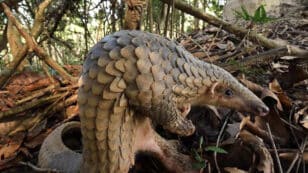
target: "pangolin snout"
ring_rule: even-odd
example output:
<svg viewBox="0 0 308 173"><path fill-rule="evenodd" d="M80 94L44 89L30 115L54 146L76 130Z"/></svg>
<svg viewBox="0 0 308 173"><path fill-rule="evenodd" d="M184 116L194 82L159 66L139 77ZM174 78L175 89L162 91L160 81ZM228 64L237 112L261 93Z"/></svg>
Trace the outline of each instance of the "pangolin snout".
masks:
<svg viewBox="0 0 308 173"><path fill-rule="evenodd" d="M265 116L269 113L269 109L266 105L262 103L262 104L257 107L257 114L261 116Z"/></svg>

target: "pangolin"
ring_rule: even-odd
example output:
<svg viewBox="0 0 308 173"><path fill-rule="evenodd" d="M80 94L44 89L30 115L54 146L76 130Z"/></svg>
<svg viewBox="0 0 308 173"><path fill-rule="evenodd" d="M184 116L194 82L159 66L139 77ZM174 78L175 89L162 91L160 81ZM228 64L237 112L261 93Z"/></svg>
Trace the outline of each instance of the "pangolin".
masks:
<svg viewBox="0 0 308 173"><path fill-rule="evenodd" d="M193 134L195 128L191 121L185 118L191 106L201 106L210 105L221 106L257 115L266 115L269 109L262 101L233 77L230 73L215 65L199 60L175 42L155 34L133 30L121 30L105 37L90 50L83 65L78 96L78 101L83 145L82 158L80 172L126 173L133 164L135 154L138 150L146 149L149 143L147 135L147 128L141 128L148 119L162 126L167 130L182 136L187 136ZM41 164L46 167L51 165Z"/></svg>

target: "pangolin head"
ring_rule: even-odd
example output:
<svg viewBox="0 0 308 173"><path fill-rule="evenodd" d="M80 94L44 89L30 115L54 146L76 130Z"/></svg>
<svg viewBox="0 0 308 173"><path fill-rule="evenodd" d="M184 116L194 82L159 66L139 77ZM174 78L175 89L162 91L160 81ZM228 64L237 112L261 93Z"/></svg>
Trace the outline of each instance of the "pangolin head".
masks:
<svg viewBox="0 0 308 173"><path fill-rule="evenodd" d="M236 110L240 112L246 112L251 114L256 115L264 116L268 114L269 109L255 94L242 84L227 71L217 66L210 64L205 63L204 69L212 71L207 74L213 74L214 78L209 87L205 87L205 89L200 94L198 99L198 104L205 104L225 107Z"/></svg>

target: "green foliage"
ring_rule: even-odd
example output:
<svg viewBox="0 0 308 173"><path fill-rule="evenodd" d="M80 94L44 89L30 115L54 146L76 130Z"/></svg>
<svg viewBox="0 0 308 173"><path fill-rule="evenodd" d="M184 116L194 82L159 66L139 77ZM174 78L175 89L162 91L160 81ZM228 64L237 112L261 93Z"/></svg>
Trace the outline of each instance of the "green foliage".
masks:
<svg viewBox="0 0 308 173"><path fill-rule="evenodd" d="M253 21L260 23L265 23L271 20L272 19L268 17L265 10L264 5L260 5L255 12L254 16L253 17Z"/></svg>
<svg viewBox="0 0 308 173"><path fill-rule="evenodd" d="M205 151L210 151L222 154L227 154L227 151L222 148L214 146L209 146L205 148Z"/></svg>
<svg viewBox="0 0 308 173"><path fill-rule="evenodd" d="M194 157L196 161L192 164L192 165L194 169L200 169L198 170L206 168L207 164L205 159L202 158L202 154L201 156L196 150L193 150L194 154Z"/></svg>
<svg viewBox="0 0 308 173"><path fill-rule="evenodd" d="M251 16L250 15L244 6L241 6L241 10L243 11L235 11L237 10L234 11L237 17L240 18L241 18L247 21L251 19Z"/></svg>
<svg viewBox="0 0 308 173"><path fill-rule="evenodd" d="M194 162L192 166L193 166L194 169L198 169L198 170L206 168L207 164L207 162L203 157L203 151L202 146L204 141L203 137L200 137L199 141L199 145L197 150L193 149L193 151L192 149L193 155L196 161Z"/></svg>
<svg viewBox="0 0 308 173"><path fill-rule="evenodd" d="M273 18L268 17L266 12L265 9L264 5L260 5L255 11L253 16L249 14L245 7L243 6L241 6L241 11L234 11L236 16L239 18L241 18L247 21L251 21L255 23L259 23L261 24L266 23L273 20Z"/></svg>
<svg viewBox="0 0 308 173"><path fill-rule="evenodd" d="M224 6L219 3L219 0L208 0L208 2L209 10L213 12L219 17L223 16L222 15L223 9Z"/></svg>
<svg viewBox="0 0 308 173"><path fill-rule="evenodd" d="M203 145L204 141L203 137L200 137L199 141L199 145L197 149L194 149L192 150L195 161L196 160L193 164L193 168L196 169L202 169L206 168L207 164L207 159L206 161L203 157L203 151L209 151L218 153L223 154L227 154L227 151L222 148L214 146L208 146L203 149Z"/></svg>

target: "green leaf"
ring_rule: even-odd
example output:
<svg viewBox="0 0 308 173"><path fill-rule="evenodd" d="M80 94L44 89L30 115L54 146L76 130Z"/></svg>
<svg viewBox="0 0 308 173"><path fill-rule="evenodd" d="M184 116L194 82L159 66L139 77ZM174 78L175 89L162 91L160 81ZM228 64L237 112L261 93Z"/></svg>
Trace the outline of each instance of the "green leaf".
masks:
<svg viewBox="0 0 308 173"><path fill-rule="evenodd" d="M199 140L199 149L203 148L202 147L203 142L204 140L202 135Z"/></svg>
<svg viewBox="0 0 308 173"><path fill-rule="evenodd" d="M256 10L253 17L252 18L253 22L263 23L267 22L271 20L271 18L267 17L267 13L266 13L264 5L260 5Z"/></svg>
<svg viewBox="0 0 308 173"><path fill-rule="evenodd" d="M204 162L194 162L193 164L192 162L193 169L202 169L206 167L206 163Z"/></svg>
<svg viewBox="0 0 308 173"><path fill-rule="evenodd" d="M211 151L223 154L227 154L228 152L222 148L214 146L209 146L205 148L205 151Z"/></svg>
<svg viewBox="0 0 308 173"><path fill-rule="evenodd" d="M258 7L255 12L253 18L252 18L254 22L257 22L261 20L261 12L260 7Z"/></svg>
<svg viewBox="0 0 308 173"><path fill-rule="evenodd" d="M241 6L243 17L243 19L248 20L252 19L251 18L251 17L248 12L244 6Z"/></svg>
<svg viewBox="0 0 308 173"><path fill-rule="evenodd" d="M267 16L264 5L261 5L260 8L260 17L266 19L267 17Z"/></svg>
<svg viewBox="0 0 308 173"><path fill-rule="evenodd" d="M196 160L199 162L203 162L203 158L199 155L197 151L193 150L194 154L195 161Z"/></svg>
<svg viewBox="0 0 308 173"><path fill-rule="evenodd" d="M237 18L241 18L247 21L252 19L252 15L251 17L248 12L244 6L241 6L241 11L234 10L235 14Z"/></svg>

